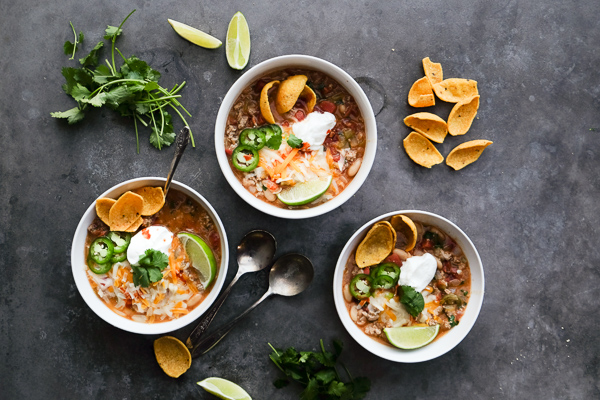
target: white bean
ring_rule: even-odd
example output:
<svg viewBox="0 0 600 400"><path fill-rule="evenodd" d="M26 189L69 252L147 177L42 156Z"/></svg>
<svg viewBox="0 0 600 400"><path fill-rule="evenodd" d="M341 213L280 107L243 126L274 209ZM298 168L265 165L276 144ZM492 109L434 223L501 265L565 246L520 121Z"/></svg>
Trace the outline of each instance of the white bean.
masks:
<svg viewBox="0 0 600 400"><path fill-rule="evenodd" d="M276 197L273 193L268 190L267 189L264 193L266 199L271 202L275 201Z"/></svg>
<svg viewBox="0 0 600 400"><path fill-rule="evenodd" d="M349 285L344 285L343 290L344 299L348 302L351 302L353 297L349 290Z"/></svg>
<svg viewBox="0 0 600 400"><path fill-rule="evenodd" d="M399 256L399 257L402 261L406 261L410 256L406 251L399 249L394 249L393 252L395 254Z"/></svg>
<svg viewBox="0 0 600 400"><path fill-rule="evenodd" d="M198 304L202 298L202 295L198 293L197 293L189 299L187 303L189 309L190 308L191 308Z"/></svg>
<svg viewBox="0 0 600 400"><path fill-rule="evenodd" d="M362 161L362 159L358 158L360 159L355 160L348 170L348 176L352 177L356 175L361 165Z"/></svg>
<svg viewBox="0 0 600 400"><path fill-rule="evenodd" d="M437 268L438 270L442 270L443 266L443 265L440 259L436 257L437 264Z"/></svg>
<svg viewBox="0 0 600 400"><path fill-rule="evenodd" d="M357 310L356 306L352 306L354 307L351 307L350 312L351 319L355 322L357 322Z"/></svg>

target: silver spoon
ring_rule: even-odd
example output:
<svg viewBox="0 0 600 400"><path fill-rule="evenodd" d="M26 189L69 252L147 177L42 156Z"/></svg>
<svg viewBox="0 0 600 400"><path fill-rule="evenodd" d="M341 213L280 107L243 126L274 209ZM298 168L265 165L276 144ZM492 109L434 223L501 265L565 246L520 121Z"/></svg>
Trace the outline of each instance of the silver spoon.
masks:
<svg viewBox="0 0 600 400"><path fill-rule="evenodd" d="M206 353L214 347L222 339L229 333L233 326L268 297L275 294L285 296L294 296L304 291L310 284L314 275L314 269L310 260L305 256L298 254L288 254L279 258L272 267L269 276L269 288L263 296L240 315L218 329L214 332L197 343L191 352L193 358Z"/></svg>
<svg viewBox="0 0 600 400"><path fill-rule="evenodd" d="M199 322L186 341L186 347L192 349L199 340L200 337L208 327L229 294L233 286L244 273L259 271L271 265L277 246L274 237L268 232L261 230L254 230L244 236L237 248L237 252L238 272L229 285L208 310L204 313Z"/></svg>
<svg viewBox="0 0 600 400"><path fill-rule="evenodd" d="M177 136L175 146L175 151L173 159L171 164L170 169L164 188L164 197L166 198L169 189L172 181L172 179L178 164L189 141L189 134L190 132L189 127L185 126L180 132Z"/></svg>

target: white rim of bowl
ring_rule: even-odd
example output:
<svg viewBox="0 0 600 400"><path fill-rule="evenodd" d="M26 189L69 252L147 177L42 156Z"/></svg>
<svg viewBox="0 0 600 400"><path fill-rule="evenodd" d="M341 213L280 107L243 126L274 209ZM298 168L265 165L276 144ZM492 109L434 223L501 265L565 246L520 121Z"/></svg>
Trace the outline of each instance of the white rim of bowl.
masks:
<svg viewBox="0 0 600 400"><path fill-rule="evenodd" d="M377 130L375 117L369 101L363 90L351 76L339 67L332 63L316 57L295 54L276 57L264 61L251 68L234 83L228 91L220 106L215 125L215 149L220 167L227 181L237 194L250 205L258 210L273 216L289 219L301 219L315 217L331 211L345 203L358 191L366 179L372 167L375 157L377 145ZM308 209L283 209L267 203L253 196L238 180L232 171L225 153L224 138L227 118L231 108L241 92L254 80L259 78L263 73L285 68L304 68L319 71L325 73L334 79L353 95L364 119L367 138L363 163L357 174L346 188L339 194L329 201Z"/></svg>
<svg viewBox="0 0 600 400"><path fill-rule="evenodd" d="M92 289L87 277L84 250L84 246L88 227L95 216L95 200L85 211L76 229L73 239L71 251L71 262L73 277L79 293L86 303L95 314L109 324L125 331L141 334L161 334L177 330L191 323L203 314L216 299L223 286L227 273L229 258L229 248L225 229L218 215L212 206L205 198L192 188L180 182L173 180L170 188L182 191L190 197L195 197L217 225L221 240L221 260L218 277L209 294L202 302L188 314L177 319L166 322L151 324L136 322L113 312L97 295ZM134 189L146 185L164 185L166 179L161 177L142 177L125 181L112 187L100 195L98 199L104 197L113 197L121 194L128 190Z"/></svg>
<svg viewBox="0 0 600 400"><path fill-rule="evenodd" d="M483 304L485 285L483 266L476 248L470 239L456 224L437 214L419 210L398 210L381 215L366 223L357 230L348 241L341 252L336 265L333 282L333 293L336 310L341 321L345 328L355 341L368 351L382 358L392 361L406 363L412 363L428 361L441 356L453 349L465 338L474 325ZM473 285L474 277L481 280L481 288L476 290L471 287L470 299L460 324L450 330L439 339L423 347L412 350L404 350L380 343L367 335L353 322L346 307L342 291L343 275L347 260L352 251L373 224L397 214L401 214L409 216L413 215L417 221L425 219L430 219L433 225L437 226L451 236L460 246L468 260L471 271L471 284ZM453 228L458 235L448 232L448 227ZM438 225L446 225L446 228Z"/></svg>

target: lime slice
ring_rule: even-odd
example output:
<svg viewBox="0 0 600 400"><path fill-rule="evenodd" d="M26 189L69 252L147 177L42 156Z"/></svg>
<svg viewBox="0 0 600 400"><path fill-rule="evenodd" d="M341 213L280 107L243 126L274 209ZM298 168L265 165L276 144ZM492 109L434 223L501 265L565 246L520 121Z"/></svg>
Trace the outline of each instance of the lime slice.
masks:
<svg viewBox="0 0 600 400"><path fill-rule="evenodd" d="M178 34L185 39L197 45L205 48L214 49L219 47L223 44L220 40L208 34L197 29L187 25L174 20L168 19L169 23Z"/></svg>
<svg viewBox="0 0 600 400"><path fill-rule="evenodd" d="M313 180L303 183L296 184L295 186L282 190L277 196L284 204L294 206L307 204L317 199L325 193L329 187L332 181L332 176Z"/></svg>
<svg viewBox="0 0 600 400"><path fill-rule="evenodd" d="M216 377L211 377L196 383L208 392L222 399L229 400L252 400L249 394L242 388L238 385L228 380Z"/></svg>
<svg viewBox="0 0 600 400"><path fill-rule="evenodd" d="M246 66L249 60L250 50L251 46L250 41L250 34L247 22L244 16L241 12L236 12L229 23L226 40L226 54L228 62L231 68L241 70Z"/></svg>
<svg viewBox="0 0 600 400"><path fill-rule="evenodd" d="M415 326L407 327L385 328L384 331L389 342L396 347L403 349L414 349L422 347L432 342L438 334L440 326L438 324L433 326Z"/></svg>
<svg viewBox="0 0 600 400"><path fill-rule="evenodd" d="M191 233L185 232L180 232L177 236L181 242L194 268L198 270L201 282L206 289L213 281L216 275L216 261L212 251L208 245L199 237Z"/></svg>

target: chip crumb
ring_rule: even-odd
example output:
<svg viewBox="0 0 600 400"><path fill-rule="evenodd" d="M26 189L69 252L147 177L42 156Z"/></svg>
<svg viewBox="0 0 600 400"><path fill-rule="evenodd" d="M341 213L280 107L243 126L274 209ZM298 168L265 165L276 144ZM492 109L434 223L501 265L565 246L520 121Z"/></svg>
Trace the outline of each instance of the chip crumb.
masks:
<svg viewBox="0 0 600 400"><path fill-rule="evenodd" d="M566 342L569 343L570 341L570 339L567 339Z"/></svg>

